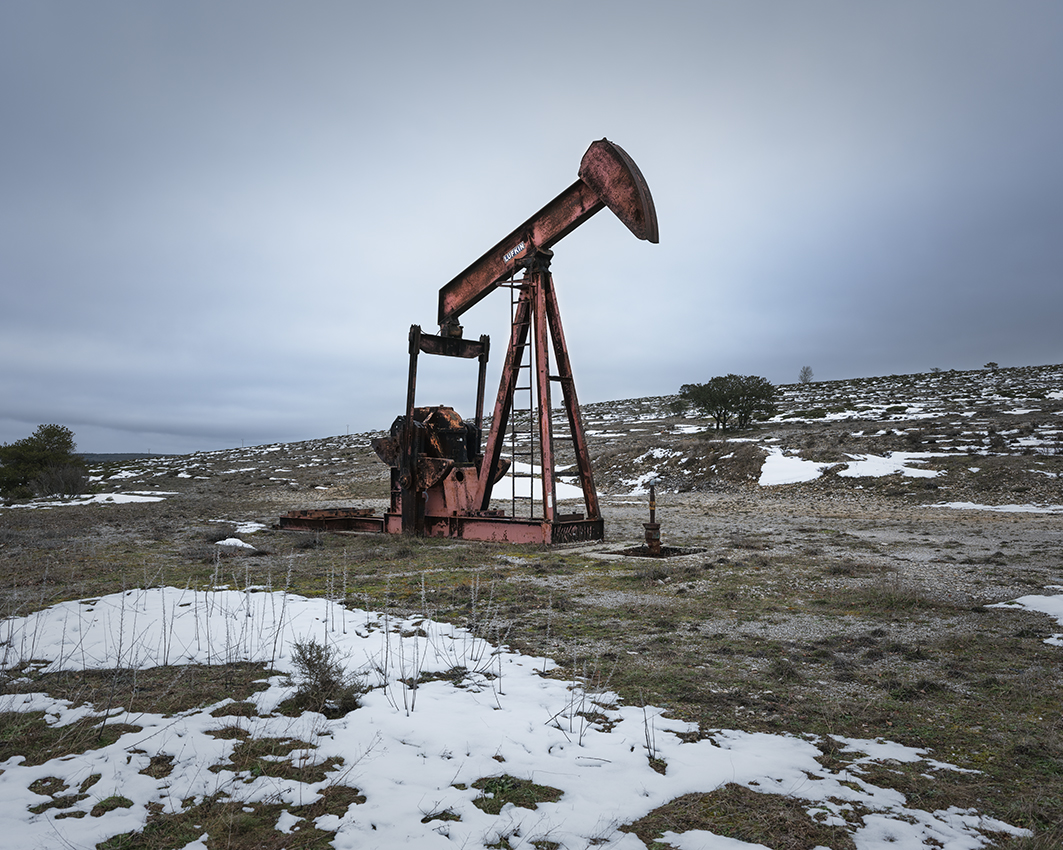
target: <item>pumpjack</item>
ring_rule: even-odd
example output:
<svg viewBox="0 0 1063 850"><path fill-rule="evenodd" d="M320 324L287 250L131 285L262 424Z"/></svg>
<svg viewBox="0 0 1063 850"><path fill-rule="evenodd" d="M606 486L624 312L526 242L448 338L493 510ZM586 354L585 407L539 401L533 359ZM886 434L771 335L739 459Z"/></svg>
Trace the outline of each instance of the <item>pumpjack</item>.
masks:
<svg viewBox="0 0 1063 850"><path fill-rule="evenodd" d="M636 164L621 147L604 138L591 144L581 161L576 181L440 289L438 305L439 334L427 334L416 324L409 331L409 366L405 412L394 421L387 436L372 441L377 456L391 468L391 505L381 518L352 510L297 511L281 518L281 528L331 528L536 544L550 544L604 539L604 527L550 266L553 245L605 207L609 208L638 239L658 243L657 217L649 188ZM470 422L448 406L418 407L415 400L418 359L421 353L479 361L475 416ZM485 334L476 341L463 339L461 315L501 286L511 290L511 330L490 425L484 438L484 398L490 339ZM585 511L562 513L557 503L558 475L554 442L570 439ZM511 512L492 506L493 487L511 470ZM552 384L560 386L568 434L555 430L552 414ZM517 516L516 474L539 488L521 494L527 516ZM511 428L509 458L502 457L508 429L519 418L527 430L519 441ZM528 391L529 406L515 414L515 397L520 390Z"/></svg>

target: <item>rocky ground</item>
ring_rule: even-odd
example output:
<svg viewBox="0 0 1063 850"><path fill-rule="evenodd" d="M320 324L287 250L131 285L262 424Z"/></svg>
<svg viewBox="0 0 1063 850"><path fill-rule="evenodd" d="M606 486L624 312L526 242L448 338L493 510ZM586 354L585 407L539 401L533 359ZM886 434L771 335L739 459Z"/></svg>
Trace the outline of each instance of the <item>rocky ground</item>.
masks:
<svg viewBox="0 0 1063 850"><path fill-rule="evenodd" d="M258 582L462 621L489 594L495 638L561 660L567 672L607 680L627 701L650 701L703 726L890 737L983 773L923 788L912 770L875 778L934 805L972 806L1033 830L1035 837L1000 846L1055 847L1063 845L1063 720L1059 705L1063 650L1044 641L1062 628L1044 614L986 607L1063 585L1063 366L923 374L781 387L779 416L747 432L722 434L669 396L587 406L584 412L606 524L606 543L541 550L449 541L417 541L374 535L295 535L269 529L283 512L301 508L349 506L384 508L388 470L375 458L365 434L114 464L96 469L97 504L0 509L0 576L4 613L22 613L62 598L95 595L139 582ZM650 480L655 480L664 545L689 550L679 557L653 560L616 554L640 543ZM772 484L786 463L808 480ZM252 548L216 545L235 535Z"/></svg>

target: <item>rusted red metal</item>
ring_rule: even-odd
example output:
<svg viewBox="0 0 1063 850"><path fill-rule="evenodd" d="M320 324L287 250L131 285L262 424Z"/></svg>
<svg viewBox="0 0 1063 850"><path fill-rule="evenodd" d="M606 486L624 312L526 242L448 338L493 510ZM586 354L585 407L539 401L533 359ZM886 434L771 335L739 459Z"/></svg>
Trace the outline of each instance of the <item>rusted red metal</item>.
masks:
<svg viewBox="0 0 1063 850"><path fill-rule="evenodd" d="M615 143L603 139L592 143L581 161L578 180L440 289L438 321L441 326L456 322L459 316L481 300L534 256L537 249L549 249L567 234L605 207L609 207L637 238L658 243L658 224L654 205L647 183L634 161Z"/></svg>
<svg viewBox="0 0 1063 850"><path fill-rule="evenodd" d="M655 486L651 482L650 487L649 515L650 519L648 523L644 523L645 541L649 556L660 557L662 553L661 545L660 524L656 522L656 509Z"/></svg>
<svg viewBox="0 0 1063 850"><path fill-rule="evenodd" d="M522 287L514 313L509 344L507 350L492 418L492 426L488 434L484 454L484 462L489 470L496 469L500 463L503 442L512 409L519 368L528 339L531 323L531 299L529 287ZM491 498L491 489L495 481L488 475L479 480L476 502L481 510L488 510Z"/></svg>
<svg viewBox="0 0 1063 850"><path fill-rule="evenodd" d="M554 379L560 384L577 466L577 472L589 517L600 517L600 511L592 467L570 361L551 275L547 273L543 280L547 324L554 347L557 374Z"/></svg>
<svg viewBox="0 0 1063 850"><path fill-rule="evenodd" d="M593 520L578 515L568 516L557 516L552 522L539 518L509 517L500 510L466 515L436 516L426 516L423 536L456 538L480 541L535 545L549 545L603 540L604 535L604 521L600 518ZM387 512L384 517L385 531L392 533L402 533L401 516Z"/></svg>
<svg viewBox="0 0 1063 850"><path fill-rule="evenodd" d="M444 535L477 539L546 544L563 540L601 539L604 533L589 455L549 265L552 252L537 250L522 281L492 423L484 453L479 451L481 429L465 421L449 407L413 408L418 352L440 353L438 344L424 342L427 338L416 325L411 330L411 357L407 416L396 421L390 437L373 442L380 459L392 466L392 507L384 528L429 536ZM541 517L527 519L505 518L490 510L493 485L503 476L509 463L500 454L524 352L529 346L534 349L539 465L541 473ZM561 519L557 510L552 391L553 381L560 385L576 458L577 472L584 496L586 513Z"/></svg>
<svg viewBox="0 0 1063 850"><path fill-rule="evenodd" d="M601 518L592 468L551 274L549 270L550 251L541 251L529 266L528 273L523 280L512 328L512 333L495 406L493 423L484 453L486 469L494 469L499 460L503 437L513 405L513 397L519 374L518 367L530 335L536 354L537 371L534 377L538 391L538 423L543 514L548 521L556 517L555 440L551 415L553 408L551 382L560 384L577 466L577 476L583 491L587 518L593 521ZM499 477L489 475L481 477L479 496L476 501L483 510L489 506L492 486ZM556 374L550 374L551 352Z"/></svg>
<svg viewBox="0 0 1063 850"><path fill-rule="evenodd" d="M340 508L334 509L300 510L290 512L279 518L279 528L291 531L299 530L312 531L333 531L380 532L384 530L384 522L382 517L373 515L373 509Z"/></svg>
<svg viewBox="0 0 1063 850"><path fill-rule="evenodd" d="M591 145L583 157L579 171L580 179L594 190L606 205L628 228L638 238L656 244L659 240L658 225L655 209L648 185L638 167L626 152L617 145L604 139Z"/></svg>
<svg viewBox="0 0 1063 850"><path fill-rule="evenodd" d="M604 528L550 267L551 246L600 210L608 206L638 239L658 242L656 211L646 182L633 160L618 146L604 138L593 143L582 158L577 181L439 290L439 336L424 334L417 324L410 328L406 409L394 422L389 435L373 442L378 457L391 468L391 505L375 530L515 543L547 544L604 539ZM541 516L515 517L491 508L492 491L511 463L501 456L503 440L513 409L519 374L528 351L536 367L530 381L536 392L536 427L541 475ZM504 282L519 291L491 424L482 452L484 394L489 339L482 335L479 342L463 340L459 317ZM468 422L450 407L415 407L418 358L421 353L479 360L479 372L475 418ZM586 512L559 514L556 501L555 446L551 399L553 383L560 385ZM288 516L291 523L330 520ZM355 518L335 516L334 522L353 522ZM525 271L521 280L512 279L519 269Z"/></svg>

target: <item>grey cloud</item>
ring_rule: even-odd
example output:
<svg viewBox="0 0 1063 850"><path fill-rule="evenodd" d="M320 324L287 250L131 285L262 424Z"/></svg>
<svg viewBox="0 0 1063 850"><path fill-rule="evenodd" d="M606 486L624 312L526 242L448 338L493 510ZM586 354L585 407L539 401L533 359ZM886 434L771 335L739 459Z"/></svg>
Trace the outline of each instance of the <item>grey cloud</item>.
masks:
<svg viewBox="0 0 1063 850"><path fill-rule="evenodd" d="M1060 360L1063 198L1061 9L1053 3L729 4L542 3L532 33L523 9L490 2L399 6L99 2L78 8L48 3L6 5L0 17L0 380L0 441L19 439L43 421L70 425L83 449L180 451L386 427L404 402L406 330L413 321L431 329L438 287L570 182L589 141L606 135L623 145L647 174L661 220L661 245L638 243L605 212L557 247L554 270L582 401L671 392L681 384L734 370L790 382L807 362L821 378ZM499 360L508 312L500 293L467 315L467 334L491 333ZM425 376L425 399L447 403L469 396L472 379L442 368Z"/></svg>

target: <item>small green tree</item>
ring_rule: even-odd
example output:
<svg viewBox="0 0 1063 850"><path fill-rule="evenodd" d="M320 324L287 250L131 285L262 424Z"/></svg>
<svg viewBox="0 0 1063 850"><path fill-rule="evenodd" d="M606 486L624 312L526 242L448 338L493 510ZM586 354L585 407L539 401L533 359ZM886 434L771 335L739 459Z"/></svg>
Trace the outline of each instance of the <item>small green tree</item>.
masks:
<svg viewBox="0 0 1063 850"><path fill-rule="evenodd" d="M755 420L769 418L776 413L774 386L764 378L757 376L742 376L731 374L712 378L708 383L683 385L680 390L680 397L714 419L718 428L725 431L733 424L741 429L747 427Z"/></svg>
<svg viewBox="0 0 1063 850"><path fill-rule="evenodd" d="M0 493L10 496L29 496L35 491L46 491L42 494L76 495L84 489L85 471L83 460L75 454L74 432L62 425L50 424L39 426L31 436L0 447Z"/></svg>

